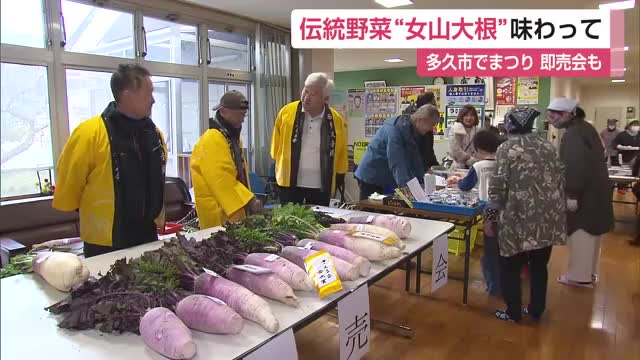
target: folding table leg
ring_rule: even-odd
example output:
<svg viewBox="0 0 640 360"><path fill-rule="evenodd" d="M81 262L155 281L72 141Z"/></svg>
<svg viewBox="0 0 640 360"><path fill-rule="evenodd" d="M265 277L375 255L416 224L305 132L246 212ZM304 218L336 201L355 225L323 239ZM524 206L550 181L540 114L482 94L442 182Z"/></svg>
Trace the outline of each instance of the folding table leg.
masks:
<svg viewBox="0 0 640 360"><path fill-rule="evenodd" d="M421 266L422 252L419 252L417 256L417 260L416 279L416 293L419 294L420 294L420 290L421 272Z"/></svg>
<svg viewBox="0 0 640 360"><path fill-rule="evenodd" d="M473 224L472 222L466 224L464 239L465 243L465 254L464 277L463 301L463 304L467 304L468 289L469 281L470 259L470 241L471 243L470 235Z"/></svg>
<svg viewBox="0 0 640 360"><path fill-rule="evenodd" d="M405 281L405 291L408 292L410 291L410 280L411 270L410 263L410 259L408 259L406 260L405 269L406 276Z"/></svg>

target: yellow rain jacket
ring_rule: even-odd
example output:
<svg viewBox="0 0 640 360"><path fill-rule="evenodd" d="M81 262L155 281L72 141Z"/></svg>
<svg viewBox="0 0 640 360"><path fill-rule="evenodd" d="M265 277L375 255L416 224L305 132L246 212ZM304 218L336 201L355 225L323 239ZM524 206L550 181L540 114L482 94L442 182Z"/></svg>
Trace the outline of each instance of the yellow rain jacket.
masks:
<svg viewBox="0 0 640 360"><path fill-rule="evenodd" d="M273 160L275 160L275 174L278 185L284 187L289 187L291 182L291 142L297 110L301 101L295 101L284 106L280 111L276 119L273 132L270 153ZM333 118L336 137L335 153L331 194L335 193L335 184L336 174L345 174L348 170L347 129L347 125L341 115L334 109L329 107Z"/></svg>
<svg viewBox="0 0 640 360"><path fill-rule="evenodd" d="M80 225L80 236L83 241L96 245L112 247L113 241L113 236L115 209L114 181L113 176L111 148L108 132L100 114L81 123L73 132L69 138L58 160L56 176L56 186L52 206L56 209L63 211L74 211L79 209ZM163 134L158 130L166 159L167 153L166 145ZM163 223L163 210L155 223Z"/></svg>
<svg viewBox="0 0 640 360"><path fill-rule="evenodd" d="M235 222L244 219L246 215L244 208L254 196L249 184L245 185L237 179L237 169L232 157L231 149L227 140L220 130L214 129L208 129L200 138L193 149L190 164L195 196L196 209L201 229L205 229L222 225L227 221ZM248 184L248 177L246 160L243 154L242 159L244 164L246 180Z"/></svg>

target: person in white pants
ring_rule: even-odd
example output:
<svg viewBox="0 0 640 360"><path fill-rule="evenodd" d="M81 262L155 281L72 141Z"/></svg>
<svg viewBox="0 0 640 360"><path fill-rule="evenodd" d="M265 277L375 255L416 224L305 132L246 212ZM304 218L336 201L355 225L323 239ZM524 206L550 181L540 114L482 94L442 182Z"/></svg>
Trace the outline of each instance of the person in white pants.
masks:
<svg viewBox="0 0 640 360"><path fill-rule="evenodd" d="M558 281L565 284L590 287L597 278L601 236L612 230L614 226L614 220L607 166L603 156L605 150L600 137L594 127L585 120L585 114L574 99L558 98L552 100L548 108L547 117L553 127L567 129L560 143L560 157L565 166L567 213L567 223L569 254L569 264L567 273L559 277Z"/></svg>
<svg viewBox="0 0 640 360"><path fill-rule="evenodd" d="M559 278L560 283L566 283L570 285L576 285L591 286L593 282L597 280L599 258L600 256L600 244L601 236L593 235L581 229L579 229L569 236L568 241L569 252L570 254L567 273Z"/></svg>

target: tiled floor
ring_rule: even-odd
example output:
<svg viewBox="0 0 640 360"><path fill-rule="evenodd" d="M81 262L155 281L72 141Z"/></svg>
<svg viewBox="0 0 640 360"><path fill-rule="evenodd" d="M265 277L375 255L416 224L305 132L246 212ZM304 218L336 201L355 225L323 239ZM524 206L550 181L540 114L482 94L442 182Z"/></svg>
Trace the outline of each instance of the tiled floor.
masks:
<svg viewBox="0 0 640 360"><path fill-rule="evenodd" d="M404 271L396 271L370 288L371 313L374 318L411 327L415 330L415 338L407 339L379 327L372 331L371 350L366 359L477 359L498 360L502 359L543 360L619 359L640 360L640 247L631 246L628 242L636 228L633 223L618 223L615 231L603 238L600 266L600 280L594 289L568 287L554 281L566 269L567 249L563 247L554 248L551 261L547 311L542 322L538 324L527 322L518 325L495 320L492 312L502 305L500 300L489 298L484 291L479 265L479 259L482 249L477 247L473 254L472 275L468 306L463 306L461 300L462 282L450 280L448 286L433 295L427 294L430 288L430 276L423 276L423 292L420 296L404 293ZM325 316L295 334L300 359L339 359L337 328L334 317ZM618 219L634 221L633 206L615 206ZM452 267L454 272L462 268L461 256Z"/></svg>

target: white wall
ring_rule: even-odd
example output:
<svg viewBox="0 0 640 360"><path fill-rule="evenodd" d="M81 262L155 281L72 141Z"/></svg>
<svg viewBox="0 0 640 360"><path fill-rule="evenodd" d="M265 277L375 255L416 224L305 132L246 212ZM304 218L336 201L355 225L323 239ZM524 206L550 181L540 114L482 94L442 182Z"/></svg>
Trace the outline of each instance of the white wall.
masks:
<svg viewBox="0 0 640 360"><path fill-rule="evenodd" d="M618 107L622 109L621 113L625 116L627 107L636 107L636 113L635 118L639 119L640 94L640 90L637 84L611 83L604 86L582 86L581 93L580 106L586 111L587 120L595 120L596 107ZM627 119L618 119L620 128L627 124Z"/></svg>

